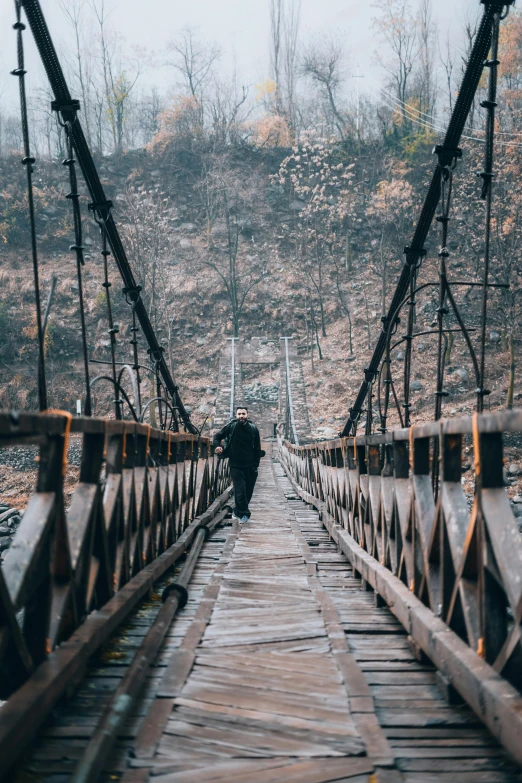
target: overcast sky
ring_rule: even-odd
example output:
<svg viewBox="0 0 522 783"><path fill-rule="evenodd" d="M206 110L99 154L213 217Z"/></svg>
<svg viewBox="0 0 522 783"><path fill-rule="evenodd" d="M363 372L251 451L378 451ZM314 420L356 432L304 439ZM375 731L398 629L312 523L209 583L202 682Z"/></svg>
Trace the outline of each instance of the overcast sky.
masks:
<svg viewBox="0 0 522 783"><path fill-rule="evenodd" d="M128 43L141 45L156 53L163 50L169 38L186 26L198 27L202 38L216 42L224 52L224 64L229 70L234 63L241 83L254 84L268 78L269 0L193 0L182 2L174 0L111 0L114 6L111 21ZM334 31L346 42L348 76L354 75L358 65L364 78L359 80L361 90L375 93L382 78L382 70L375 62L376 41L371 22L374 12L371 2L358 0L301 0L301 39L306 40L311 34ZM13 106L16 98L15 78L8 74L16 65L15 34L11 27L14 20L14 3L9 0L0 0L0 99ZM462 22L468 12L480 13L480 0L433 0L433 16L441 32L451 28L456 47ZM55 44L59 52L70 40L70 32L57 0L40 0ZM28 41L27 56L30 84L36 84L42 77L32 41ZM142 75L143 83L154 82L165 88L173 75L165 68L157 68ZM412 0L412 7L416 7L419 0ZM356 84L348 79L348 86Z"/></svg>

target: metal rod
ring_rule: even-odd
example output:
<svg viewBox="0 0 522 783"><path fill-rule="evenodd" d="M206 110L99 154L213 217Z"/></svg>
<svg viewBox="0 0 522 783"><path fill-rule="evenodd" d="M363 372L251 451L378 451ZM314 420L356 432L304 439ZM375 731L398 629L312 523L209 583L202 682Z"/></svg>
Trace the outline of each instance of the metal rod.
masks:
<svg viewBox="0 0 522 783"><path fill-rule="evenodd" d="M54 297L55 290L57 282L57 277L53 274L51 279L51 283L47 301L43 320L42 327L42 331L45 339L45 334L52 305L52 301Z"/></svg>
<svg viewBox="0 0 522 783"><path fill-rule="evenodd" d="M26 170L28 207L32 258L38 344L38 385L39 407L41 411L46 410L48 406L46 376L45 371L45 350L41 311L41 303L37 241L33 186L33 167L35 163L35 159L31 154L25 82L25 67L23 33L25 26L21 21L21 12L22 4L21 0L15 0L16 20L14 28L17 32L17 45L18 67L11 73L19 78L19 87L24 155L22 162Z"/></svg>
<svg viewBox="0 0 522 783"><path fill-rule="evenodd" d="M235 410L234 412L235 384L235 337L231 338L232 342L231 353L232 360L231 361L231 389L230 408L229 415L230 419L234 418Z"/></svg>
<svg viewBox="0 0 522 783"><path fill-rule="evenodd" d="M290 377L290 367L288 349L288 338L284 337L285 344L286 366L287 395L287 407L289 411L294 440L295 445L299 445L299 441L295 422L291 390Z"/></svg>

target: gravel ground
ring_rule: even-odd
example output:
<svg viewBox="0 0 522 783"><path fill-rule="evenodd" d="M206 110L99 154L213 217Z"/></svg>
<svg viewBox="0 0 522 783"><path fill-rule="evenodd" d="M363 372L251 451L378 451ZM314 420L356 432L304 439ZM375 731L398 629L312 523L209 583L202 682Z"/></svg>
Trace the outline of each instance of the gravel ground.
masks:
<svg viewBox="0 0 522 783"><path fill-rule="evenodd" d="M9 548L20 523L30 495L35 491L37 476L37 468L38 446L10 446L0 450L0 563L3 562L4 554ZM67 473L64 486L64 497L67 505L75 485L79 478L79 469L81 461L81 437L73 435L69 444Z"/></svg>
<svg viewBox="0 0 522 783"><path fill-rule="evenodd" d="M0 466L7 466L19 471L34 471L37 460L38 452L38 447L34 446L11 446L6 448L0 449ZM81 457L81 441L74 442L72 439L68 450L68 462L71 467L80 467ZM0 485L0 494L3 489Z"/></svg>

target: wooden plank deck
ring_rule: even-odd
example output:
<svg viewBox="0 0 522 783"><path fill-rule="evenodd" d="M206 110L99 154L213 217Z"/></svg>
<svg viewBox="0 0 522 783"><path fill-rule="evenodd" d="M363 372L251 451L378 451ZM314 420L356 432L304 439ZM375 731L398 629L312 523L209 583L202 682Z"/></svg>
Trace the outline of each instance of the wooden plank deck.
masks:
<svg viewBox="0 0 522 783"><path fill-rule="evenodd" d="M520 774L466 706L449 706L440 695L433 666L415 660L403 629L386 607L376 607L373 594L364 590L344 556L339 554L315 511L296 498L279 464L265 459L252 504L252 521L217 531L205 545L190 586L189 603L172 626L142 694L112 756L108 780L122 778L125 783L218 783L327 783L331 781L363 783L517 783ZM97 719L157 611L159 594L144 604L91 666L79 690L55 712L54 718L40 735L20 780L44 783L66 783Z"/></svg>

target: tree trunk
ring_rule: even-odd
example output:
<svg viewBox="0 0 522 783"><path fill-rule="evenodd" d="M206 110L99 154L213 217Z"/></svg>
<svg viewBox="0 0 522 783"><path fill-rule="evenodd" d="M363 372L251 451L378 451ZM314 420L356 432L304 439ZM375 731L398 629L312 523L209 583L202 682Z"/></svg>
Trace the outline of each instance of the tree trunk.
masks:
<svg viewBox="0 0 522 783"><path fill-rule="evenodd" d="M313 319L312 325L313 331L315 335L315 341L318 353L318 359L321 360L323 359L323 356L319 338L319 330L317 322L314 314Z"/></svg>
<svg viewBox="0 0 522 783"><path fill-rule="evenodd" d="M449 333L448 336L448 342L445 355L445 365L449 365L451 361L451 355L454 342L454 337L453 333Z"/></svg>
<svg viewBox="0 0 522 783"><path fill-rule="evenodd" d="M506 406L509 410L513 407L514 395L515 371L515 359L514 342L513 335L512 332L509 336L509 352L510 356L509 377L507 399Z"/></svg>
<svg viewBox="0 0 522 783"><path fill-rule="evenodd" d="M353 261L349 229L347 229L346 232L345 267L347 272L351 273L353 270Z"/></svg>
<svg viewBox="0 0 522 783"><path fill-rule="evenodd" d="M387 265L387 259L385 259L383 247L384 236L384 232L382 230L381 235L380 249L381 263L381 295L382 303L381 301L382 315L385 316L386 314L386 293L387 283L386 279Z"/></svg>
<svg viewBox="0 0 522 783"><path fill-rule="evenodd" d="M368 342L368 349L371 349L371 334L368 303L367 297L365 291L363 293L365 304L366 319L366 323Z"/></svg>

